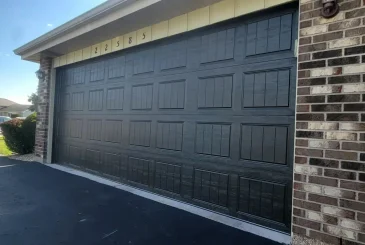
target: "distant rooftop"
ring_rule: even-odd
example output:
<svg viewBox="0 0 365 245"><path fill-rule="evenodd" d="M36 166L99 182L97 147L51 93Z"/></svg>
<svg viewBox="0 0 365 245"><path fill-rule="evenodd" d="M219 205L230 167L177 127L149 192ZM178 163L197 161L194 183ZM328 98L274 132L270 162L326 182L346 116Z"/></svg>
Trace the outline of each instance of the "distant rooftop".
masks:
<svg viewBox="0 0 365 245"><path fill-rule="evenodd" d="M18 104L17 103L4 98L0 98L0 108L2 107L6 107L14 104Z"/></svg>
<svg viewBox="0 0 365 245"><path fill-rule="evenodd" d="M19 112L27 110L31 105L25 105L19 104L17 103L4 98L0 98L0 112Z"/></svg>
<svg viewBox="0 0 365 245"><path fill-rule="evenodd" d="M1 111L6 112L22 112L28 109L32 105L25 105L17 104L13 104L11 105L6 107L0 108L0 113Z"/></svg>

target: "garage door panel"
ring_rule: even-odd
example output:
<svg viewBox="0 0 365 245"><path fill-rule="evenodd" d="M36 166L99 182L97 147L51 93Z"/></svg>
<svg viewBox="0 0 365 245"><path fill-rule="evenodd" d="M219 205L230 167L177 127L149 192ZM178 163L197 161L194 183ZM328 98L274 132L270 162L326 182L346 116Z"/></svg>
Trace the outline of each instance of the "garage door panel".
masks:
<svg viewBox="0 0 365 245"><path fill-rule="evenodd" d="M54 144L56 161L71 164L100 173L123 182L220 212L287 232L290 228L293 136L295 101L295 86L296 60L293 52L296 29L293 10L271 13L254 19L237 19L199 30L150 43L57 69L56 109L56 139Z"/></svg>
<svg viewBox="0 0 365 245"><path fill-rule="evenodd" d="M84 120L80 118L72 118L74 119L70 119L69 124L69 129L70 129L69 133L69 137L78 139L82 139L83 135L84 124Z"/></svg>
<svg viewBox="0 0 365 245"><path fill-rule="evenodd" d="M255 22L247 24L247 39L246 54L247 56L263 54L271 52L289 50L291 47L292 28L292 24L293 14L286 14L281 16L280 16L262 20Z"/></svg>
<svg viewBox="0 0 365 245"><path fill-rule="evenodd" d="M284 69L282 70L272 70L246 74L244 75L243 88L243 107L247 108L280 107L289 107L290 79L290 69Z"/></svg>
<svg viewBox="0 0 365 245"><path fill-rule="evenodd" d="M201 36L201 47L202 45L201 54L201 58L200 60L202 64L207 63L220 61L234 59L235 31L235 28L224 30Z"/></svg>
<svg viewBox="0 0 365 245"><path fill-rule="evenodd" d="M129 181L136 182L136 183L148 186L151 185L150 180L152 178L150 168L151 170L153 168L152 164L154 163L153 162L147 159L136 157L129 157L128 160L128 173L127 177Z"/></svg>
<svg viewBox="0 0 365 245"><path fill-rule="evenodd" d="M88 140L97 141L101 141L102 139L103 131L102 120L94 119L90 119L92 120L87 120L87 132L86 139Z"/></svg>
<svg viewBox="0 0 365 245"><path fill-rule="evenodd" d="M183 129L184 123L182 122L160 121L158 123L157 121L156 142L156 147L160 149L172 150L177 151L182 151L183 141Z"/></svg>
<svg viewBox="0 0 365 245"><path fill-rule="evenodd" d="M104 106L104 89L97 89L93 90L90 90L88 96L87 100L88 102L88 110L91 111L102 111Z"/></svg>
<svg viewBox="0 0 365 245"><path fill-rule="evenodd" d="M213 123L196 123L195 149L195 153L200 154L215 156L224 157L230 157L231 129L231 124Z"/></svg>
<svg viewBox="0 0 365 245"><path fill-rule="evenodd" d="M107 142L119 144L122 142L123 130L123 120L105 120L104 123L104 128L102 134L103 132L104 137L104 141Z"/></svg>
<svg viewBox="0 0 365 245"><path fill-rule="evenodd" d="M73 81L72 85L80 85L85 83L85 76L86 68L83 66L79 66L81 67L75 67L73 70Z"/></svg>
<svg viewBox="0 0 365 245"><path fill-rule="evenodd" d="M199 200L224 207L228 208L228 186L229 178L228 174L227 174L199 169L194 169L194 190L193 197Z"/></svg>
<svg viewBox="0 0 365 245"><path fill-rule="evenodd" d="M91 148L86 148L85 151L85 165L84 167L88 168L91 170L95 171L99 171L103 170L102 166L101 159L102 154L100 150L90 149Z"/></svg>
<svg viewBox="0 0 365 245"><path fill-rule="evenodd" d="M182 41L177 41L173 43L162 45L158 50L157 62L158 62L159 71L165 71L173 69L175 69L175 71L181 71L182 69L187 67L187 57L188 41L186 40L180 40Z"/></svg>
<svg viewBox="0 0 365 245"><path fill-rule="evenodd" d="M155 164L154 181L154 188L155 188L170 192L170 193L179 194L181 193L181 189L182 169L180 165L173 164L161 162L156 162Z"/></svg>
<svg viewBox="0 0 365 245"><path fill-rule="evenodd" d="M281 164L287 164L287 160L288 134L288 126L278 125L252 125L242 124L241 127L241 159L246 160L274 163Z"/></svg>
<svg viewBox="0 0 365 245"><path fill-rule="evenodd" d="M132 86L131 97L132 95L131 110L150 110L152 109L153 95L153 84L147 83L149 84L144 84Z"/></svg>
<svg viewBox="0 0 365 245"><path fill-rule="evenodd" d="M160 82L158 86L158 108L161 109L184 109L185 107L185 96L186 80L184 79L182 80L168 81Z"/></svg>
<svg viewBox="0 0 365 245"><path fill-rule="evenodd" d="M132 121L130 122L129 133L130 138L129 140L129 144L132 145L137 146L150 147L151 143L151 121Z"/></svg>
<svg viewBox="0 0 365 245"><path fill-rule="evenodd" d="M80 146L74 144L70 144L69 147L69 158L68 156L69 163L72 163L76 165L83 166L83 148Z"/></svg>
<svg viewBox="0 0 365 245"><path fill-rule="evenodd" d="M73 111L80 111L84 110L85 98L85 92L81 91L76 91L71 93L71 98L70 109Z"/></svg>
<svg viewBox="0 0 365 245"><path fill-rule="evenodd" d="M124 56L119 56L121 57L117 57L109 59L107 62L108 79L117 79L123 77L125 77L126 63L126 57Z"/></svg>
<svg viewBox="0 0 365 245"><path fill-rule="evenodd" d="M111 87L107 89L106 96L106 110L123 110L124 106L124 93L125 89L124 86L119 86L115 87Z"/></svg>
<svg viewBox="0 0 365 245"><path fill-rule="evenodd" d="M103 172L108 175L118 178L123 178L122 170L122 166L121 165L123 161L121 160L121 156L119 153L109 152L104 152L103 156L102 165Z"/></svg>
<svg viewBox="0 0 365 245"><path fill-rule="evenodd" d="M154 48L150 49L149 49L138 52L135 53L130 55L130 60L128 60L132 67L132 71L131 75L134 76L141 74L154 72L155 68L155 49Z"/></svg>
<svg viewBox="0 0 365 245"><path fill-rule="evenodd" d="M199 78L198 93L198 108L200 109L207 108L232 108L232 97L233 79L233 75L231 74L229 75L224 75L212 77L203 77Z"/></svg>
<svg viewBox="0 0 365 245"><path fill-rule="evenodd" d="M255 216L272 221L280 223L286 226L286 216L288 211L288 207L286 204L286 190L288 187L282 183L272 182L255 179L240 177L239 180L239 191L238 212L242 214L250 215Z"/></svg>

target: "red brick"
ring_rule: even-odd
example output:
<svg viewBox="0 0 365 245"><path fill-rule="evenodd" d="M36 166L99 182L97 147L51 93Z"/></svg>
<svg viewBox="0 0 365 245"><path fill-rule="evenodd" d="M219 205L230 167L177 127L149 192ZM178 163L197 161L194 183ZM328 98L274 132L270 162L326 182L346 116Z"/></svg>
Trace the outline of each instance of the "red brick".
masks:
<svg viewBox="0 0 365 245"><path fill-rule="evenodd" d="M312 210L313 211L318 211L318 213L321 209L321 205L317 203L314 203L301 200L295 199L293 201L293 206L304 209Z"/></svg>
<svg viewBox="0 0 365 245"><path fill-rule="evenodd" d="M309 176L309 183L318 184L326 186L337 187L338 185L338 181L337 179L321 177L319 176Z"/></svg>
<svg viewBox="0 0 365 245"><path fill-rule="evenodd" d="M343 32L341 31L337 32L333 32L319 35L313 37L313 42L316 43L327 41L338 39L342 38L343 36Z"/></svg>
<svg viewBox="0 0 365 245"><path fill-rule="evenodd" d="M342 12L343 11L354 9L357 8L361 6L361 0L356 0L352 1L346 1L340 4L340 8Z"/></svg>
<svg viewBox="0 0 365 245"><path fill-rule="evenodd" d="M297 112L309 112L310 110L310 106L308 105L297 105Z"/></svg>
<svg viewBox="0 0 365 245"><path fill-rule="evenodd" d="M295 159L295 163L302 164L304 164L308 162L308 159L306 157L302 157L296 156Z"/></svg>
<svg viewBox="0 0 365 245"><path fill-rule="evenodd" d="M296 146L308 147L308 140L298 139L296 141Z"/></svg>
<svg viewBox="0 0 365 245"><path fill-rule="evenodd" d="M305 175L300 174L296 173L294 175L294 180L297 181L302 182L306 182L307 178L307 176Z"/></svg>
<svg viewBox="0 0 365 245"><path fill-rule="evenodd" d="M357 153L355 152L340 151L326 150L325 153L325 157L327 158L331 158L347 160L357 160Z"/></svg>
<svg viewBox="0 0 365 245"><path fill-rule="evenodd" d="M294 196L295 198L305 200L306 198L306 194L307 193L303 192L297 190L294 190Z"/></svg>
<svg viewBox="0 0 365 245"><path fill-rule="evenodd" d="M347 209L361 211L361 212L365 212L365 204L361 202L352 201L343 199L340 199L340 206Z"/></svg>
<svg viewBox="0 0 365 245"><path fill-rule="evenodd" d="M337 168L338 168L339 164L339 161L335 160L331 160L318 158L311 158L309 164L311 165L324 167Z"/></svg>
<svg viewBox="0 0 365 245"><path fill-rule="evenodd" d="M338 204L338 199L330 197L320 195L311 193L309 193L308 200L313 202L317 202L323 204L333 205L337 206Z"/></svg>
<svg viewBox="0 0 365 245"><path fill-rule="evenodd" d="M353 190L358 191L365 192L365 184L363 183L355 182L351 181L341 180L340 185L341 188Z"/></svg>
<svg viewBox="0 0 365 245"><path fill-rule="evenodd" d="M298 155L306 156L321 157L323 156L323 150L310 149L306 148L296 148L295 150L295 154Z"/></svg>
<svg viewBox="0 0 365 245"><path fill-rule="evenodd" d="M301 226L309 228L314 230L318 230L319 232L321 225L320 223L309 220L302 218L297 217L293 217L293 223Z"/></svg>
<svg viewBox="0 0 365 245"><path fill-rule="evenodd" d="M348 179L355 180L356 178L356 173L348 171L339 170L331 169L325 169L324 174L324 176L336 178L343 179Z"/></svg>

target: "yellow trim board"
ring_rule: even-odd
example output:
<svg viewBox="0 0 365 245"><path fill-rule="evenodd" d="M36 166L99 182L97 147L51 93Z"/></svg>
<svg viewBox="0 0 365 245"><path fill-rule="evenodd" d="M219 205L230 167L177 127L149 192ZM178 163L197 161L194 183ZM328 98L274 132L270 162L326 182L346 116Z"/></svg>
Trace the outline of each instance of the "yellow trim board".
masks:
<svg viewBox="0 0 365 245"><path fill-rule="evenodd" d="M60 60L59 65L62 66L66 65L67 63L67 55L64 55L60 57Z"/></svg>
<svg viewBox="0 0 365 245"><path fill-rule="evenodd" d="M112 52L119 51L117 50L122 50L123 48L123 42L124 44L123 36L119 36L117 37L112 39Z"/></svg>
<svg viewBox="0 0 365 245"><path fill-rule="evenodd" d="M53 60L53 66L55 67L59 67L60 57L55 57Z"/></svg>
<svg viewBox="0 0 365 245"><path fill-rule="evenodd" d="M224 0L214 4L183 14L162 22L149 26L140 29L105 41L62 56L54 59L54 67L62 66L68 64L88 59L120 50L163 38L210 25L219 22L239 16L268 8L274 6L293 1L295 0Z"/></svg>
<svg viewBox="0 0 365 245"><path fill-rule="evenodd" d="M91 58L91 46L84 48L82 54L82 59L85 60Z"/></svg>
<svg viewBox="0 0 365 245"><path fill-rule="evenodd" d="M107 40L107 41L102 42L101 47L101 55L107 54L111 52L112 47L111 42L111 40Z"/></svg>
<svg viewBox="0 0 365 245"><path fill-rule="evenodd" d="M93 58L101 55L101 43L97 43L99 44L92 45L91 52L91 58Z"/></svg>
<svg viewBox="0 0 365 245"><path fill-rule="evenodd" d="M239 16L253 12L264 9L265 7L265 0L236 0L235 5L235 15L236 17Z"/></svg>
<svg viewBox="0 0 365 245"><path fill-rule="evenodd" d="M207 7L199 9L196 10L189 13L188 14L188 30L191 30L206 26L210 24L210 8L208 5Z"/></svg>
<svg viewBox="0 0 365 245"><path fill-rule="evenodd" d="M186 14L175 17L169 20L168 32L168 36L170 36L175 35L180 33L185 32L188 30L188 25L187 14Z"/></svg>
<svg viewBox="0 0 365 245"><path fill-rule="evenodd" d="M74 61L77 62L81 61L82 59L82 50L77 50L79 51L75 51L75 56Z"/></svg>
<svg viewBox="0 0 365 245"><path fill-rule="evenodd" d="M225 0L214 4L210 6L210 22L211 24L226 20L232 18L234 18L235 10L235 0Z"/></svg>
<svg viewBox="0 0 365 245"><path fill-rule="evenodd" d="M138 45L141 44L148 42L150 42L152 39L152 27L150 26L145 28L144 28L137 31L137 43Z"/></svg>
<svg viewBox="0 0 365 245"><path fill-rule="evenodd" d="M128 48L136 45L137 44L136 35L136 31L129 33L125 35L124 36L124 48Z"/></svg>
<svg viewBox="0 0 365 245"><path fill-rule="evenodd" d="M74 60L75 58L75 53L73 52L69 53L67 55L67 64L71 64L75 62Z"/></svg>
<svg viewBox="0 0 365 245"><path fill-rule="evenodd" d="M295 1L293 0L265 0L265 8L267 8L282 4L288 2Z"/></svg>
<svg viewBox="0 0 365 245"><path fill-rule="evenodd" d="M152 26L152 41L159 39L164 38L168 36L168 31L169 25L168 21L165 21L161 22Z"/></svg>

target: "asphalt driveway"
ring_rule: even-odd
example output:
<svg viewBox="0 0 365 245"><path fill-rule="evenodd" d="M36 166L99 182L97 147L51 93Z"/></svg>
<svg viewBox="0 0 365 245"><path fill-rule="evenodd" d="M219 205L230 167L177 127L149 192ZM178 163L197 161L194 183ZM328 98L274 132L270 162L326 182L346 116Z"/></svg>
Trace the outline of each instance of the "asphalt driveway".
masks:
<svg viewBox="0 0 365 245"><path fill-rule="evenodd" d="M30 163L13 160L0 156L0 245L54 245L58 244L87 245L101 244L150 245L204 245L221 244L274 245L278 243L238 230L184 211L155 202L112 187L107 186L36 163Z"/></svg>

